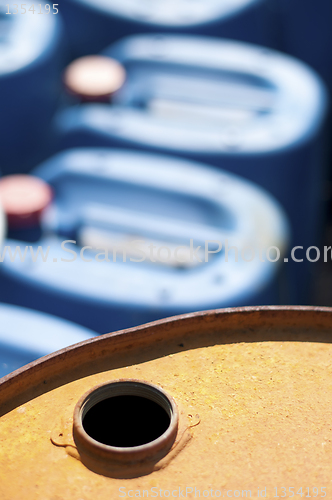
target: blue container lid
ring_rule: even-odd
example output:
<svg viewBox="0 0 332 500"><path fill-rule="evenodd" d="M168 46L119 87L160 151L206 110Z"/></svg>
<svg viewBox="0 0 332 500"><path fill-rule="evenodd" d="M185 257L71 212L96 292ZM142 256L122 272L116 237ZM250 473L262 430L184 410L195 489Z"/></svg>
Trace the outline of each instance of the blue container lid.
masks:
<svg viewBox="0 0 332 500"><path fill-rule="evenodd" d="M90 338L96 336L96 333L83 327L47 314L12 305L0 304L0 378L26 364L31 362L38 358Z"/></svg>

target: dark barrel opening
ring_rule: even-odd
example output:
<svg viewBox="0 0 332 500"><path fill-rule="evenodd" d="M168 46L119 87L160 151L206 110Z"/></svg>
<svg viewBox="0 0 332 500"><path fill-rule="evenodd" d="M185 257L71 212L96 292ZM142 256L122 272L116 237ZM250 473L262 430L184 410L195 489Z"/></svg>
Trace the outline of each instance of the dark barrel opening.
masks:
<svg viewBox="0 0 332 500"><path fill-rule="evenodd" d="M130 395L118 395L103 400L97 403L88 410L84 416L83 421L83 428L88 435L95 440L106 445L117 447L134 447L143 445L152 442L161 436L170 427L170 417L166 410L156 402L142 396Z"/></svg>

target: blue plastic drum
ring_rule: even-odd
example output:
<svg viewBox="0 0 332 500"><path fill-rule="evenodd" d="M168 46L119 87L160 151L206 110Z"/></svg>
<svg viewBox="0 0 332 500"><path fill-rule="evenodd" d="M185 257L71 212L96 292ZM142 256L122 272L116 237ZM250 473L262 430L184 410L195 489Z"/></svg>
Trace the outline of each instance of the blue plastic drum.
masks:
<svg viewBox="0 0 332 500"><path fill-rule="evenodd" d="M69 322L50 315L11 305L0 304L0 378L17 369L41 357L58 350L96 336L95 332Z"/></svg>
<svg viewBox="0 0 332 500"><path fill-rule="evenodd" d="M132 326L175 314L211 308L257 304L272 304L280 301L278 276L288 240L288 224L281 208L267 193L249 182L235 176L188 161L158 155L89 148L62 152L51 159L33 172L52 187L55 197L42 216L43 237L33 244L18 240L6 240L2 249L0 270L2 283L0 299L52 313L94 329L100 333Z"/></svg>
<svg viewBox="0 0 332 500"><path fill-rule="evenodd" d="M38 162L47 157L50 137L50 123L57 106L61 85L61 73L63 49L63 32L59 14L52 10L52 4L46 4L42 1L34 4L30 1L20 4L14 4L1 0L0 5L0 136L1 140L0 157L0 168L3 174L15 172L25 172ZM51 5L50 12L45 8Z"/></svg>
<svg viewBox="0 0 332 500"><path fill-rule="evenodd" d="M303 63L274 51L241 43L203 38L143 35L128 38L110 47L104 54L120 61L126 69L127 79L121 90L116 93L111 104L90 104L73 107L60 114L57 120L57 132L60 137L60 147L111 146L141 149L177 155L204 162L242 176L267 189L284 206L292 225L292 245L306 248L320 243L321 227L321 190L325 174L323 156L322 133L327 107L327 98L324 85L316 74ZM308 299L310 266L306 262L289 264L295 268L289 303L306 303Z"/></svg>
<svg viewBox="0 0 332 500"><path fill-rule="evenodd" d="M59 7L65 21L74 56L78 56L95 53L103 50L106 46L122 37L139 33L158 32L189 33L228 37L255 43L270 44L272 39L273 21L269 7L270 0L120 0L59 0Z"/></svg>

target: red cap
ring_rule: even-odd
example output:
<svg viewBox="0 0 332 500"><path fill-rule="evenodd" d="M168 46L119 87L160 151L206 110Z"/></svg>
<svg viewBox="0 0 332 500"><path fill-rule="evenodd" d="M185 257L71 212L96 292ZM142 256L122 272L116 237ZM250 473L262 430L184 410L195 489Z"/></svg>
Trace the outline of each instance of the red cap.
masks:
<svg viewBox="0 0 332 500"><path fill-rule="evenodd" d="M75 60L66 69L63 76L64 83L68 92L79 97L85 101L102 101L109 100L114 93L122 87L126 77L126 72L123 66L117 61L111 58L103 56L86 56Z"/></svg>
<svg viewBox="0 0 332 500"><path fill-rule="evenodd" d="M30 227L38 225L42 211L48 206L52 199L53 195L51 187L45 182L39 178L28 175L19 175L6 176L0 179L0 201L7 218L9 228L21 228Z"/></svg>

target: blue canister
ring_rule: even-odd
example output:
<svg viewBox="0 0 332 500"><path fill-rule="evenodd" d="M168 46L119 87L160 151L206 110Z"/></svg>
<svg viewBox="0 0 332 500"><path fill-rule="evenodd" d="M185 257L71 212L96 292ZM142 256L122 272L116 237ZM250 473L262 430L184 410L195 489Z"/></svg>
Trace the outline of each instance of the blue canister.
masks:
<svg viewBox="0 0 332 500"><path fill-rule="evenodd" d="M262 186L278 199L288 214L292 227L292 246L303 246L304 250L311 246L320 244L322 215L321 192L325 172L322 133L327 104L325 87L317 75L303 63L274 51L233 41L181 36L143 35L128 38L110 47L104 54L118 60L125 68L127 75L126 83L113 97L112 105L102 104L76 105L59 114L57 118L57 132L60 147L107 146L141 149L182 156L207 163L240 175ZM306 303L309 299L310 263L291 263L294 272L289 299L289 303Z"/></svg>
<svg viewBox="0 0 332 500"><path fill-rule="evenodd" d="M17 369L41 357L58 350L96 336L95 332L69 322L50 315L34 311L21 307L10 305L0 304L0 378Z"/></svg>
<svg viewBox="0 0 332 500"><path fill-rule="evenodd" d="M34 165L49 155L50 124L58 104L61 86L61 75L63 48L63 32L58 9L52 10L52 4L47 4L42 1L34 4L30 1L20 4L7 3L3 0L0 3L0 136L1 140L0 157L0 168L3 174L27 171Z"/></svg>
<svg viewBox="0 0 332 500"><path fill-rule="evenodd" d="M274 26L270 4L271 0L142 0L59 0L59 7L65 21L73 55L77 57L83 55L96 53L102 50L108 45L125 36L141 33L159 32L197 34L228 37L254 43L269 44L273 43L273 34Z"/></svg>
<svg viewBox="0 0 332 500"><path fill-rule="evenodd" d="M95 332L56 317L21 307L0 303L0 378L30 362L58 350L85 340L96 335ZM7 220L1 204L0 206L0 243L1 249L7 230ZM15 201L13 195L11 217L8 221L9 226L14 223L14 231L17 230L17 223L20 217L17 212L14 216L13 205ZM46 185L38 191L39 204L46 202ZM0 278L0 287L2 287L2 293L7 300L5 285ZM0 200L4 202L5 209L10 212L8 204L0 192ZM35 231L35 225L31 225L30 230ZM33 186L29 184L30 194ZM22 205L19 211L22 217ZM22 183L18 188L22 191ZM29 213L36 214L36 210ZM29 233L24 232L25 236ZM34 193L36 196L36 187Z"/></svg>
<svg viewBox="0 0 332 500"><path fill-rule="evenodd" d="M85 148L59 153L34 171L34 175L51 185L54 199L42 215L43 237L36 243L7 239L2 248L0 269L1 277L0 299L52 313L94 329L100 333L132 326L175 314L218 307L276 303L280 300L278 273L288 241L288 224L281 208L267 193L249 182L230 174L188 161L163 156L107 149Z"/></svg>

